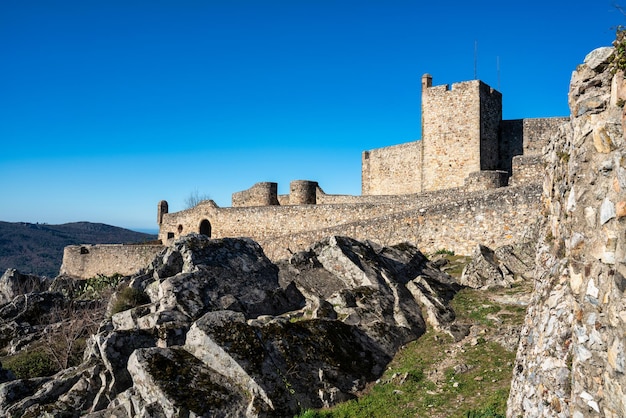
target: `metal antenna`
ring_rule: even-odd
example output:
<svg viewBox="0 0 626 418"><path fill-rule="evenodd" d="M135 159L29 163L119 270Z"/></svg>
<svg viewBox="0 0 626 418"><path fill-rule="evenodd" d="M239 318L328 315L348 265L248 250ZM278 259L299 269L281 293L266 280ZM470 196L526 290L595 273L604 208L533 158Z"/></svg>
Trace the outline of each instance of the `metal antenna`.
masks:
<svg viewBox="0 0 626 418"><path fill-rule="evenodd" d="M501 91L500 86L500 58L501 57L497 56L497 63L496 61L497 69L497 90L500 91Z"/></svg>
<svg viewBox="0 0 626 418"><path fill-rule="evenodd" d="M474 50L474 79L477 79L477 41L475 41Z"/></svg>

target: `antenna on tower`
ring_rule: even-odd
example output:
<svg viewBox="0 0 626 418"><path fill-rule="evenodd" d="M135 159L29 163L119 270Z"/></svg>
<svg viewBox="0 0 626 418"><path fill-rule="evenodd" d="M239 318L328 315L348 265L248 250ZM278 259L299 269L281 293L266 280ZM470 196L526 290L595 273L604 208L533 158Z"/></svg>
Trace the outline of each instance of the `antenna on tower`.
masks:
<svg viewBox="0 0 626 418"><path fill-rule="evenodd" d="M477 42L475 39L474 52L474 79L477 79Z"/></svg>
<svg viewBox="0 0 626 418"><path fill-rule="evenodd" d="M501 91L500 84L500 58L501 57L497 56L496 64L497 68L497 90L500 91Z"/></svg>

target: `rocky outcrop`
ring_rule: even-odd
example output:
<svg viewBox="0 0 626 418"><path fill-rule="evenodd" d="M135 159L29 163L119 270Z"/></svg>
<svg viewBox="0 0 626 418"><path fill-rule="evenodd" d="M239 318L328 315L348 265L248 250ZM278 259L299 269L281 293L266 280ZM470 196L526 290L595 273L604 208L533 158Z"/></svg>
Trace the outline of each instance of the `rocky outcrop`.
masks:
<svg viewBox="0 0 626 418"><path fill-rule="evenodd" d="M26 293L39 292L47 290L51 281L34 275L22 274L15 269L7 269L0 279L0 306L13 300L16 296L25 294Z"/></svg>
<svg viewBox="0 0 626 418"><path fill-rule="evenodd" d="M446 305L460 286L440 272L413 246L404 244L389 248L341 237L332 237L287 260L274 264L267 259L259 245L248 239L212 240L202 235L190 235L176 242L161 253L144 273L134 277L128 282L129 290L146 293L149 303L115 313L114 307L127 291L119 292L108 309L113 314L90 340L82 364L59 373L51 378L12 380L0 385L0 414L7 416L88 416L92 417L179 416L253 417L292 416L304 408L329 406L354 397L369 382L379 377L399 347L423 334L427 321L441 329L449 329L455 313Z"/></svg>
<svg viewBox="0 0 626 418"><path fill-rule="evenodd" d="M464 268L459 283L464 286L485 290L495 287L511 287L514 283L532 278L535 266L534 258L536 242L534 240L513 245L503 246L493 250L486 246L479 244L473 252L471 260Z"/></svg>
<svg viewBox="0 0 626 418"><path fill-rule="evenodd" d="M535 279L535 288L522 333L515 366L507 413L508 417L626 417L626 356L625 352L626 318L626 234L626 148L622 125L624 94L624 77L622 73L614 74L609 67L613 48L602 48L589 54L572 75L569 97L572 121L561 128L544 151L547 165L544 186L544 204L546 216L537 254L538 272Z"/></svg>

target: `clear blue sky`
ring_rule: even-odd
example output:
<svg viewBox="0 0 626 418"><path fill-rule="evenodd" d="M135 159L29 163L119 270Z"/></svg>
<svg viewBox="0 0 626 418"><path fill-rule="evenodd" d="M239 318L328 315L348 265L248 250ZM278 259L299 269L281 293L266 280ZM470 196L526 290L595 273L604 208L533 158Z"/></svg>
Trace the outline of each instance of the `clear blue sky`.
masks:
<svg viewBox="0 0 626 418"><path fill-rule="evenodd" d="M157 201L167 199L171 211L183 210L185 198L195 191L211 197L221 206L229 206L231 194L261 181L279 182L279 193L286 193L291 179L316 179L327 193L360 194L361 151L420 138L420 75L429 72L435 85L474 79L474 50L477 43L477 77L503 92L504 119L568 115L567 90L571 73L590 50L612 43L615 26L626 22L611 0L502 1L316 0L133 1L101 0L54 1L4 0L0 1L0 221L60 223L79 221L101 222L131 228L156 228Z"/></svg>

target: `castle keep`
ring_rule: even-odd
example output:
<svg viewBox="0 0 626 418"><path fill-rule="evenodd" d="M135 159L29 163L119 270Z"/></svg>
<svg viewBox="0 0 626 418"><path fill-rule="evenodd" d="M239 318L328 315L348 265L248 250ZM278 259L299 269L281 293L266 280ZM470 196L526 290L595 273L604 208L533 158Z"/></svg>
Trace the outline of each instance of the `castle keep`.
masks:
<svg viewBox="0 0 626 418"><path fill-rule="evenodd" d="M315 242L329 235L347 235L357 239L371 239L386 245L409 241L426 253L444 248L468 255L478 243L497 246L509 243L522 236L527 221L539 213L542 175L541 149L566 118L502 120L502 94L481 81L475 80L433 87L431 75L422 76L422 140L365 151L362 155L362 193L358 196L325 194L316 181L298 180L291 182L289 195L278 195L276 183L262 182L232 195L232 207L221 208L209 199L192 208L169 214L167 201L159 201L157 213L160 240L164 243L190 233L200 233L215 238L247 236L259 242L270 259L276 260L307 248ZM67 264L86 265L68 260Z"/></svg>
<svg viewBox="0 0 626 418"><path fill-rule="evenodd" d="M527 165L535 165L539 162L537 157L553 132L567 118L522 119L502 121L502 95L481 81L475 80L448 85L432 86L432 76L425 74L422 78L422 140L363 152L362 159L362 195L408 194L462 187L488 188L506 186L511 176ZM521 156L515 160L517 165L515 173L512 168L515 156ZM540 167L534 167L530 170L538 171ZM513 181L521 181L519 175Z"/></svg>

